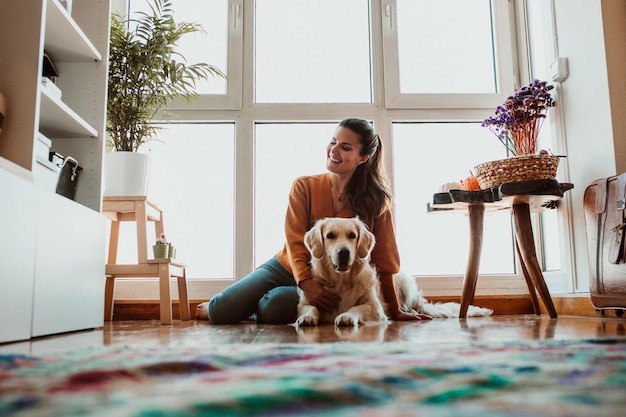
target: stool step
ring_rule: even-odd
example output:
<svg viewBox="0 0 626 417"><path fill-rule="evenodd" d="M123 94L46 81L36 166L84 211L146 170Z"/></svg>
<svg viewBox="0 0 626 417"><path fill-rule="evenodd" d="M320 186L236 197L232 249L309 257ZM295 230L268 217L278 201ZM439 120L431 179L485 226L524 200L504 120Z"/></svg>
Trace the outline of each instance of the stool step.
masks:
<svg viewBox="0 0 626 417"><path fill-rule="evenodd" d="M160 316L162 324L172 324L172 315L170 285L170 280L175 277L178 281L179 305L181 319L186 321L190 320L190 310L187 290L186 273L186 267L181 263L168 258L158 259L150 260L145 264L107 264L105 268L106 281L105 286L105 320L112 320L113 314L115 279L121 277L148 278L157 277L159 281L160 305Z"/></svg>
<svg viewBox="0 0 626 417"><path fill-rule="evenodd" d="M180 303L180 315L182 320L190 320L189 304L187 291L186 274L186 265L176 260L168 258L148 259L147 223L150 221L154 222L155 234L158 239L164 232L164 222L162 210L144 196L126 197L104 197L102 211L111 221L111 227L109 247L108 262L105 266L106 281L105 286L105 320L111 320L113 313L113 303L115 279L119 277L148 278L155 277L159 279L160 305L161 324L171 324L172 320L170 282L171 278L177 278ZM137 235L137 246L138 264L116 264L120 225L122 221L136 221Z"/></svg>
<svg viewBox="0 0 626 417"><path fill-rule="evenodd" d="M174 259L170 258L156 258L152 259L148 259L147 263L150 264L159 264L168 263L172 265L173 266L180 267L184 267L188 266L186 264Z"/></svg>
<svg viewBox="0 0 626 417"><path fill-rule="evenodd" d="M149 260L147 264L106 264L105 269L105 274L109 276L124 277L159 277L159 267L163 264L169 264L170 272L170 277L183 277L185 274L184 268L187 266L178 262L172 262L168 259Z"/></svg>

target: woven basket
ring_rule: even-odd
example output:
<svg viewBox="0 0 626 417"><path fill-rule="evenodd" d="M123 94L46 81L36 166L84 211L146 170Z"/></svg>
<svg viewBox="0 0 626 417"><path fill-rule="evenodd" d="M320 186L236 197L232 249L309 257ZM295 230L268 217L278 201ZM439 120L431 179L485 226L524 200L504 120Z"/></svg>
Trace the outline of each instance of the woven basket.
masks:
<svg viewBox="0 0 626 417"><path fill-rule="evenodd" d="M481 189L486 189L499 186L501 184L534 179L548 179L555 178L559 162L559 156L547 155L528 155L526 156L520 156L487 162L475 166L476 175Z"/></svg>

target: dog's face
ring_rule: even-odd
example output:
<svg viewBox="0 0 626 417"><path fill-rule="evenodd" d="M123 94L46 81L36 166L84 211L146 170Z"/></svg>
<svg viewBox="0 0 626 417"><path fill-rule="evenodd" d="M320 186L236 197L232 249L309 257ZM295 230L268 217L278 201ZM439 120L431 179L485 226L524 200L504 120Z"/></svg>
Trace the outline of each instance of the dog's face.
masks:
<svg viewBox="0 0 626 417"><path fill-rule="evenodd" d="M305 234L304 239L305 245L313 257L319 259L326 257L337 272L344 272L349 271L354 262L357 257L363 259L369 256L375 244L375 237L367 228L363 222L357 218L326 218L320 220Z"/></svg>

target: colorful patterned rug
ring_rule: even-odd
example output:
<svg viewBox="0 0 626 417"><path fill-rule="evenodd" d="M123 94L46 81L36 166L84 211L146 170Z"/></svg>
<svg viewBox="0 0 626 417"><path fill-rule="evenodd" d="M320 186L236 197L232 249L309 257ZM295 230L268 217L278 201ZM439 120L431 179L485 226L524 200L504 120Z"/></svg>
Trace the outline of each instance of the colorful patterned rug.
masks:
<svg viewBox="0 0 626 417"><path fill-rule="evenodd" d="M528 416L613 417L624 414L626 407L626 338L588 341L549 341L516 343L431 345L396 342L376 343L209 345L202 348L164 347L88 348L46 356L0 354L0 416L134 416L138 417L241 416L444 416L517 417Z"/></svg>

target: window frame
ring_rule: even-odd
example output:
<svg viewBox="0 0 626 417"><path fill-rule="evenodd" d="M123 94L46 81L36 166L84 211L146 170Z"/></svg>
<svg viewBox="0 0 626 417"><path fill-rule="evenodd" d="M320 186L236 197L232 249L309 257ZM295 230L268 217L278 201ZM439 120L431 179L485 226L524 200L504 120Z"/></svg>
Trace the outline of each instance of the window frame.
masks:
<svg viewBox="0 0 626 417"><path fill-rule="evenodd" d="M189 282L190 289L204 297L221 291L233 282L245 276L253 269L254 259L254 128L256 123L333 121L356 115L373 121L386 149L384 164L393 186L392 125L396 122L446 122L481 121L514 90L518 88L520 71L523 79L528 77L525 37L523 0L494 1L499 45L511 45L498 55L499 74L508 74L499 78L499 90L508 94L470 95L399 94L399 85L397 61L397 39L392 30L386 29L385 10L387 5L392 5L395 11L395 0L370 0L371 30L373 103L358 104L342 103L320 104L292 103L288 104L254 103L254 67L243 64L253 62L254 47L253 30L254 0L229 0L229 19L233 19L229 27L228 62L228 95L222 96L202 97L198 103L177 103L166 109L172 119L182 123L222 121L235 123L235 184L234 243L235 247L234 276L232 280L206 278ZM519 271L512 275L482 275L478 282L476 295L515 294L528 294L526 284ZM428 294L459 295L463 276L454 275L433 278L419 277L420 287ZM566 227L562 227L563 235L572 232ZM396 74L396 77L386 77L382 74ZM570 255L569 251L562 250L563 255ZM563 269L572 271L563 263Z"/></svg>
<svg viewBox="0 0 626 417"><path fill-rule="evenodd" d="M201 110L239 110L242 108L243 68L243 58L244 8L243 4L244 0L228 0L228 15L227 54L227 68L223 71L227 74L226 83L226 94L200 94L197 100L189 102L179 98L175 99L170 103L165 111L169 112L174 111Z"/></svg>
<svg viewBox="0 0 626 417"><path fill-rule="evenodd" d="M494 58L496 67L496 84L497 94L428 94L401 93L400 86L398 47L397 18L397 7L396 0L383 0L380 5L383 48L383 61L385 74L390 74L384 79L385 93L385 104L388 109L472 109L478 108L493 109L504 101L519 85L515 49L515 35L509 28L514 26L515 19L514 8L510 1L497 1L491 0L492 8L492 18L495 28L494 39L497 53ZM497 45L511 45L502 49Z"/></svg>

